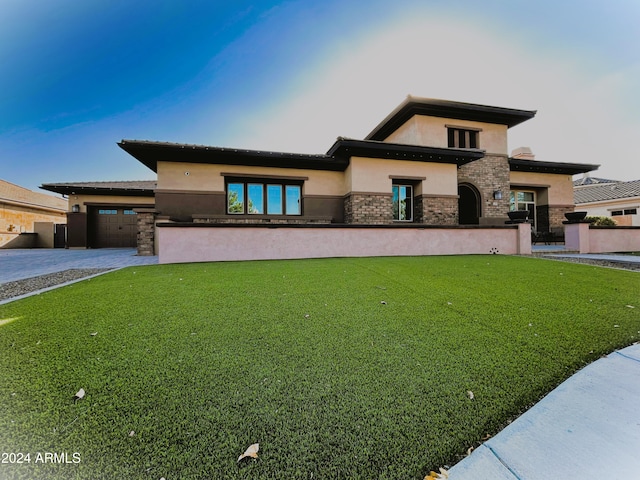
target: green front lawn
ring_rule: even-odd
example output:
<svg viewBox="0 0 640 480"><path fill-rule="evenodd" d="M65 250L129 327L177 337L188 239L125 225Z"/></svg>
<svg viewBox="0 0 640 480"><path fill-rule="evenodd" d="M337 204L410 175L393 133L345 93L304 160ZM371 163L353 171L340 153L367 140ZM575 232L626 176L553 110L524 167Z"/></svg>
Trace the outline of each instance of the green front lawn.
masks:
<svg viewBox="0 0 640 480"><path fill-rule="evenodd" d="M582 366L640 338L640 273L537 259L500 256L339 259L176 265L129 268L0 307L0 443L3 452L30 453L30 463L0 463L0 478L255 479L422 479L430 470L457 462L467 449L498 430ZM252 443L260 443L258 459L236 460ZM46 462L45 453L54 453L67 455L65 464ZM81 387L87 392L83 400L72 400Z"/></svg>

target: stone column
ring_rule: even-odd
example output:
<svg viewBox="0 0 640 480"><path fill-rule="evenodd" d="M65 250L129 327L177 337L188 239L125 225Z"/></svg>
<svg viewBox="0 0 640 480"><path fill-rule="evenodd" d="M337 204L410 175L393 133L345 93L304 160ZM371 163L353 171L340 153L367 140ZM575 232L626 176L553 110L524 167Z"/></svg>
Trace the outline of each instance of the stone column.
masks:
<svg viewBox="0 0 640 480"><path fill-rule="evenodd" d="M151 256L155 255L155 222L157 211L152 208L135 208L134 210L137 215L137 254L141 256Z"/></svg>

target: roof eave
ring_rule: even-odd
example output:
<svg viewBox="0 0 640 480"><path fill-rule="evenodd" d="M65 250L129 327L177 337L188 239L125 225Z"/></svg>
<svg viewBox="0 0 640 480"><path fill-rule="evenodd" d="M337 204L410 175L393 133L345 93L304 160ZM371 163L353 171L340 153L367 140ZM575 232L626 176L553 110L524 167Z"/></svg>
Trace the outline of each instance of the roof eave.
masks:
<svg viewBox="0 0 640 480"><path fill-rule="evenodd" d="M510 171L518 171L540 173L547 173L573 175L590 172L598 169L601 165L591 164L570 163L560 162L545 162L534 160L532 160L509 158L509 163Z"/></svg>
<svg viewBox="0 0 640 480"><path fill-rule="evenodd" d="M419 115L475 121L506 125L509 129L534 117L538 111L513 109L435 99L413 97L409 96L365 137L366 140L384 140L415 115Z"/></svg>
<svg viewBox="0 0 640 480"><path fill-rule="evenodd" d="M117 144L135 158L153 171L157 173L157 163L160 161L190 163L238 165L270 167L295 168L318 170L343 171L347 165L343 160L327 155L319 155L264 151L183 144L129 140L124 140Z"/></svg>
<svg viewBox="0 0 640 480"><path fill-rule="evenodd" d="M368 140L358 140L339 138L326 154L348 159L355 156L373 158L441 163L451 163L460 166L484 157L485 153L483 150L471 149L463 149L441 148L392 143Z"/></svg>
<svg viewBox="0 0 640 480"><path fill-rule="evenodd" d="M64 195L76 195L80 194L89 195L105 195L134 196L141 197L154 196L154 189L126 188L112 188L106 187L102 188L93 186L49 184L42 184L39 188Z"/></svg>

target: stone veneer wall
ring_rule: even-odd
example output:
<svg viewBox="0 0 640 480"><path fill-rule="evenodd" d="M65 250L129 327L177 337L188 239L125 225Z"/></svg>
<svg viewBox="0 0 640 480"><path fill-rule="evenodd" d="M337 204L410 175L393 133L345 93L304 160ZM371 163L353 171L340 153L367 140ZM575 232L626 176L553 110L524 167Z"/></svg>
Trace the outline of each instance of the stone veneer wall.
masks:
<svg viewBox="0 0 640 480"><path fill-rule="evenodd" d="M481 224L484 218L486 223L492 223L486 219L493 219L498 220L507 219L507 213L509 209L510 173L508 157L504 155L488 155L480 159L469 163L460 167L458 171L458 182L462 184L466 182L475 186L480 192L482 201ZM492 193L497 190L501 190L502 194L502 200L495 200Z"/></svg>
<svg viewBox="0 0 640 480"><path fill-rule="evenodd" d="M422 223L430 225L457 225L459 216L458 213L458 198L453 196L445 197L421 196L414 197L414 217L416 223Z"/></svg>
<svg viewBox="0 0 640 480"><path fill-rule="evenodd" d="M574 206L549 206L549 228L559 230L564 228L563 222L566 221L565 213L574 211Z"/></svg>
<svg viewBox="0 0 640 480"><path fill-rule="evenodd" d="M345 197L344 204L345 213L344 214L344 221L348 224L393 224L393 217L392 194L351 193Z"/></svg>
<svg viewBox="0 0 640 480"><path fill-rule="evenodd" d="M137 254L141 256L151 256L155 255L155 227L156 211L149 209L135 209L137 216Z"/></svg>

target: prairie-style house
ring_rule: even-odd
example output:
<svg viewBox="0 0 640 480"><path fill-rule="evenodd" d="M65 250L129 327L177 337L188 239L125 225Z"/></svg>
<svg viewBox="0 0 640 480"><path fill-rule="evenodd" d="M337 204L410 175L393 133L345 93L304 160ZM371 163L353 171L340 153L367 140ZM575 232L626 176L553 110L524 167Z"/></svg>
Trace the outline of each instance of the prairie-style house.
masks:
<svg viewBox="0 0 640 480"><path fill-rule="evenodd" d="M338 226L376 226L401 229L431 227L504 227L510 210L529 210L529 220L538 232L562 227L565 213L574 209L572 176L597 169L598 165L536 160L528 148L519 148L509 155L507 142L508 130L534 117L535 111L490 106L409 96L363 139L338 138L326 153L314 155L123 139L118 146L157 174L157 183L150 186L149 182L73 184L46 184L41 188L69 195L69 237L77 240L73 246L92 247L116 243L105 237L116 237L128 218L137 218L135 243L141 253L162 253L163 241L159 231L180 227L183 235L204 235L217 227L313 227L315 232ZM236 229L233 238L244 238ZM110 223L116 226L112 229L104 228Z"/></svg>

